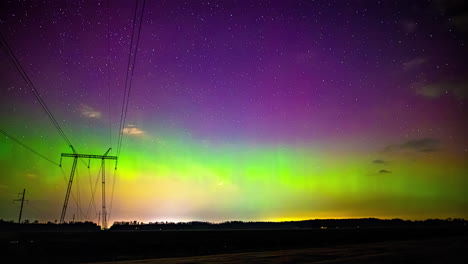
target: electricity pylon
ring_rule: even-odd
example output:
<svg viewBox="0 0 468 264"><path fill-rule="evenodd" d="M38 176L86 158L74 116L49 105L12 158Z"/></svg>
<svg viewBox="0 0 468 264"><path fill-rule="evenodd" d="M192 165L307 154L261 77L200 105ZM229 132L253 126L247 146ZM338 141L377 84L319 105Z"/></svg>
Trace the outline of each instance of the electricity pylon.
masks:
<svg viewBox="0 0 468 264"><path fill-rule="evenodd" d="M104 155L100 155L80 154L76 153L72 146L73 153L62 153L61 156L60 167L61 165L63 157L70 157L74 158L71 172L67 190L61 214L60 223L64 223L69 198L71 191L74 175L76 170L76 166L79 158L98 159L102 159L102 214L103 218L102 223L102 228L107 229L106 207L105 194L105 159L117 160L117 156L109 156L107 155L111 149L110 147Z"/></svg>

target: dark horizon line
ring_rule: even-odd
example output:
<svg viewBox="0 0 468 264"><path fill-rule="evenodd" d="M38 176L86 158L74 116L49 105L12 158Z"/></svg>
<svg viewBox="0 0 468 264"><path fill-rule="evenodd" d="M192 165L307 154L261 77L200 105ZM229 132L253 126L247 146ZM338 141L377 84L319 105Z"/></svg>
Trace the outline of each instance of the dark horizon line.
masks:
<svg viewBox="0 0 468 264"><path fill-rule="evenodd" d="M431 218L411 220L412 219L394 218L363 217L359 218L319 218L299 220L279 221L254 221L234 220L220 221L222 222L196 220L188 221L181 221L177 222L173 221L149 221L147 222L135 220L129 221L113 221L113 225L117 223L118 224L126 223L133 224L142 224L140 225L149 224L191 224L195 223L204 224L217 225L237 223L253 224L256 223L272 223L270 224L279 223L296 223L316 221L352 221L363 220L386 221L394 221L413 222L436 221L443 221L447 222L460 221L468 221L468 219L456 217L438 218ZM32 221L26 218L21 224L25 224L25 222L28 224L61 224L54 221L43 222L36 220ZM86 221L65 221L65 224L80 223L97 223L94 221ZM13 220L8 220L0 219L0 223L12 223L19 224Z"/></svg>

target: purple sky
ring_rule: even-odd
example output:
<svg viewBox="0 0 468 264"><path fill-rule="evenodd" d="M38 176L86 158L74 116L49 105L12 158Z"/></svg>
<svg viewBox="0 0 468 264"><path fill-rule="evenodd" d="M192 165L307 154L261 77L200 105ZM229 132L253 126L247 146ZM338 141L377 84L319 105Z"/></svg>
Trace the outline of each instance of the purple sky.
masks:
<svg viewBox="0 0 468 264"><path fill-rule="evenodd" d="M189 1L147 1L135 77L135 87L131 96L131 117L142 122L149 120L168 126L185 129L202 138L290 140L308 138L334 137L407 134L416 129L436 129L446 122L458 124L465 111L464 100L466 96L464 58L466 54L466 25L457 13L457 0L450 4L434 1L415 1L409 4L404 1L358 1L354 2L312 1L221 1L217 2ZM110 86L118 88L123 86L134 3L130 1L112 1L108 10L106 1L65 2L52 0L46 4L34 2L7 4L2 17L2 30L46 97L59 102L56 112L83 104L107 106L107 61L111 66ZM121 94L112 91L112 100L119 102ZM9 65L4 65L3 73L13 71ZM111 37L107 38L108 22Z"/></svg>
<svg viewBox="0 0 468 264"><path fill-rule="evenodd" d="M155 1L147 0L143 20L127 120L128 131L158 137L170 135L188 137L195 142L211 142L248 145L277 144L292 148L310 143L332 146L333 150L347 156L349 149L339 152L346 143L360 150L372 150L369 157L389 146L399 146L404 149L407 142L418 142L422 145L407 147L421 152L424 147L446 150L438 159L445 161L453 157L466 161L468 150L467 100L468 92L467 45L468 17L466 1ZM56 117L78 149L87 149L85 135L89 134L103 149L116 144L132 26L135 1L2 1L0 15L0 30ZM0 123L2 128L34 145L38 139L55 144L62 141L43 114L23 81L2 51L0 55Z"/></svg>

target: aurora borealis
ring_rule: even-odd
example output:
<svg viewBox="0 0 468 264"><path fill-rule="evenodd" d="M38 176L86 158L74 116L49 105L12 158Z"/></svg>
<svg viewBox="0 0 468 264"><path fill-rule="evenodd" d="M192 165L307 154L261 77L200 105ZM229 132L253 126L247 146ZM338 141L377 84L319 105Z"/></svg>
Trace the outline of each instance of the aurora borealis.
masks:
<svg viewBox="0 0 468 264"><path fill-rule="evenodd" d="M462 1L273 1L147 1L145 10L121 154L119 158L110 220L166 221L287 220L295 219L370 217L415 219L468 217L468 126L466 121L468 92L467 46L468 19L467 4ZM1 32L78 152L101 155L110 147L116 147L135 1L12 1L2 3L0 22ZM26 187L28 200L23 217L30 220L53 221L59 217L72 160L64 160L61 169L2 135L0 139L0 219L16 219L19 206L11 201ZM0 57L0 127L38 152L58 163L62 152L70 151L2 50ZM96 185L100 161L92 161L89 171L85 159L78 167L67 216L96 221L100 203L100 185ZM109 202L113 187L113 161L107 164ZM96 209L89 204L95 186Z"/></svg>

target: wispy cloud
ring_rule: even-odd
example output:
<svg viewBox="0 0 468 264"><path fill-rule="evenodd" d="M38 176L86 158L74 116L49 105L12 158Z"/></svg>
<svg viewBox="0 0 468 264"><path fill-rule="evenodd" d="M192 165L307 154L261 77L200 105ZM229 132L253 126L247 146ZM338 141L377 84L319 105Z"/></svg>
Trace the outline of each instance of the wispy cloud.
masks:
<svg viewBox="0 0 468 264"><path fill-rule="evenodd" d="M380 159L376 159L372 161L372 163L377 164L385 164L388 162Z"/></svg>
<svg viewBox="0 0 468 264"><path fill-rule="evenodd" d="M38 175L33 173L26 173L26 177L31 178L29 179L34 179L38 178Z"/></svg>
<svg viewBox="0 0 468 264"><path fill-rule="evenodd" d="M429 98L437 98L445 94L450 95L454 97L459 100L466 99L468 96L468 82L464 81L444 81L446 82L441 82L426 84L418 84L414 86L416 93L424 97Z"/></svg>
<svg viewBox="0 0 468 264"><path fill-rule="evenodd" d="M417 57L403 63L402 65L404 70L408 71L411 70L415 69L424 64L427 62L427 59L419 57Z"/></svg>
<svg viewBox="0 0 468 264"><path fill-rule="evenodd" d="M128 125L130 126L124 128L123 131L124 134L132 136L141 136L145 134L145 131L132 125Z"/></svg>
<svg viewBox="0 0 468 264"><path fill-rule="evenodd" d="M83 103L80 107L80 113L84 116L91 119L100 119L102 115L101 112L100 112L96 110L92 107L88 105L84 104Z"/></svg>
<svg viewBox="0 0 468 264"><path fill-rule="evenodd" d="M393 173L391 171L383 169L382 169L378 172L381 174L386 174Z"/></svg>

